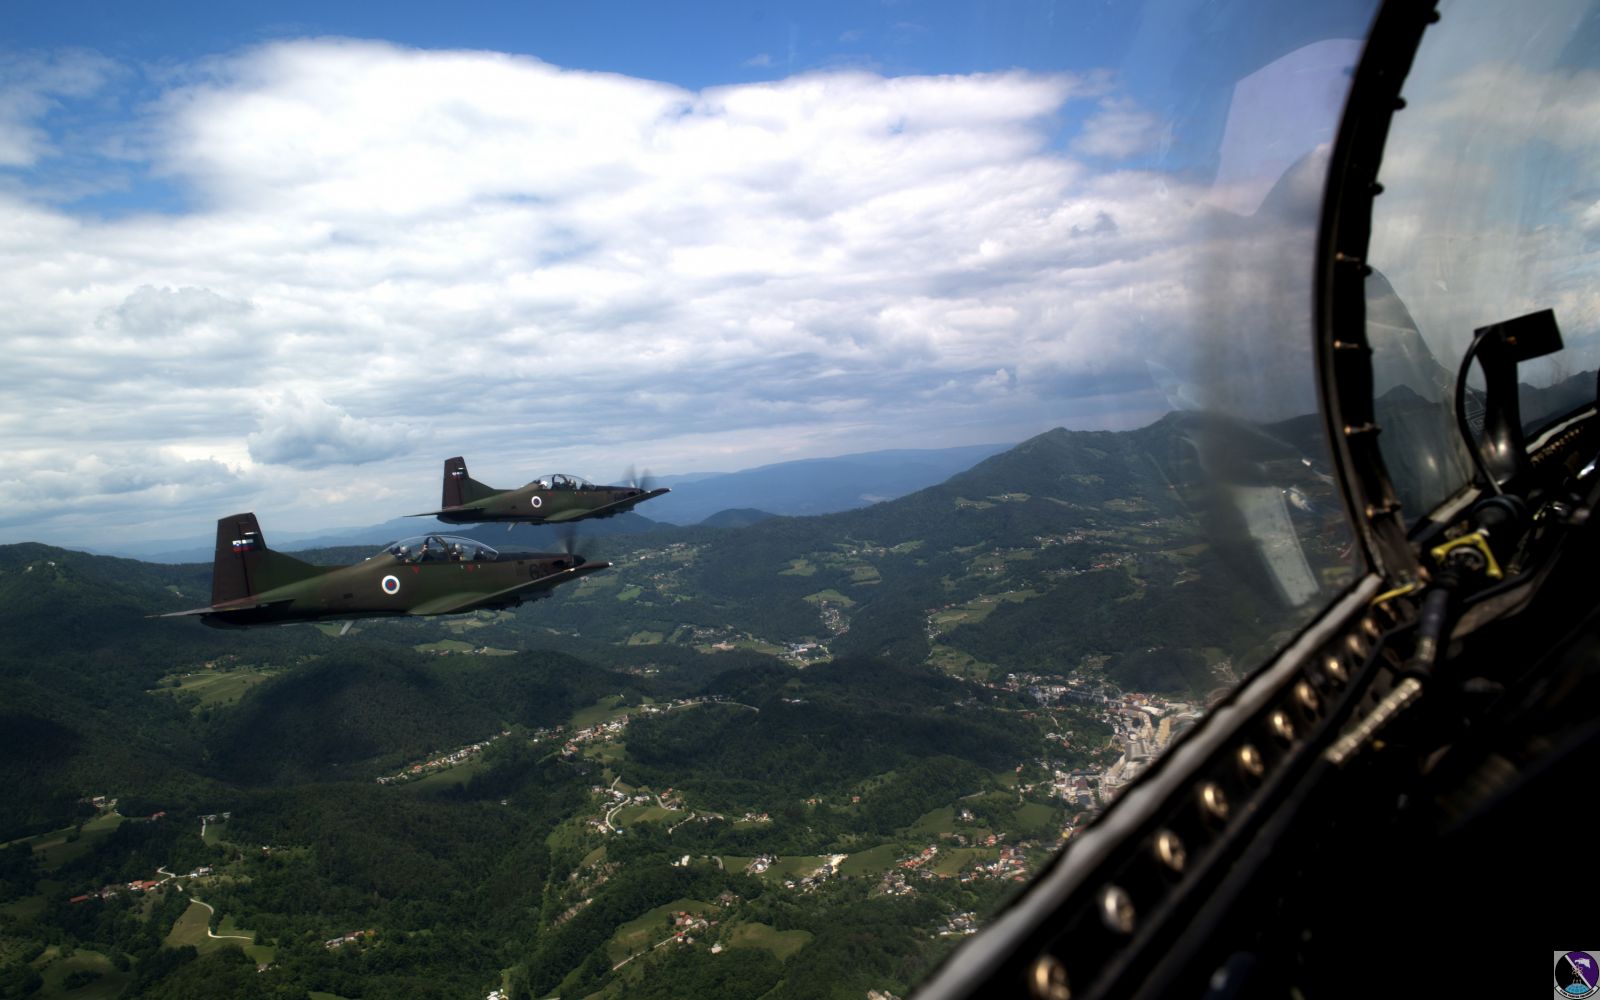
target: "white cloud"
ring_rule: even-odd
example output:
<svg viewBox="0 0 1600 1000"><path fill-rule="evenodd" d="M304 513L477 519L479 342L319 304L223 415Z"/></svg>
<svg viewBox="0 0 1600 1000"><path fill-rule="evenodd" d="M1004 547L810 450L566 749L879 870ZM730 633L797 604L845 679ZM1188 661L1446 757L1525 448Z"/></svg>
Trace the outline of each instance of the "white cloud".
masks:
<svg viewBox="0 0 1600 1000"><path fill-rule="evenodd" d="M1168 137L1168 131L1160 119L1127 98L1103 98L1099 105L1100 110L1086 120L1081 133L1073 143L1074 150L1087 155L1111 159L1124 159L1156 149Z"/></svg>
<svg viewBox="0 0 1600 1000"><path fill-rule="evenodd" d="M30 167L55 150L48 130L38 123L64 98L81 98L98 90L115 71L114 64L97 54L74 50L68 50L49 56L0 52L0 167Z"/></svg>
<svg viewBox="0 0 1600 1000"><path fill-rule="evenodd" d="M392 457L403 452L417 441L418 434L403 421L357 418L323 400L292 391L283 393L264 404L258 430L246 438L252 460L265 465L281 465L310 470L346 465L360 465Z"/></svg>
<svg viewBox="0 0 1600 1000"><path fill-rule="evenodd" d="M762 68L768 68L775 64L772 57L769 53L763 52L755 55L744 60L743 65L747 67Z"/></svg>
<svg viewBox="0 0 1600 1000"><path fill-rule="evenodd" d="M890 78L854 70L698 91L492 53L419 51L371 41L313 40L278 43L191 68L150 108L145 141L159 169L200 207L184 214L87 220L0 192L0 352L20 389L0 415L0 467L66 466L68 456L157 448L231 470L244 505L289 530L374 521L432 503L440 458L460 453L507 481L557 467L603 480L632 462L658 469L731 468L809 454L1021 438L1065 422L1127 426L1160 411L1143 362L1155 356L1177 371L1207 323L1252 342L1228 311L1249 313L1265 342L1294 340L1306 317L1281 304L1305 291L1281 243L1309 239L1310 219L1237 221L1206 207L1205 192L1179 178L1142 170L1091 170L1060 149L1055 130L1068 103L1109 97L1106 75L992 74ZM188 507L124 509L106 531L168 512L203 527L219 513L204 496ZM1219 282L1207 260L1260 260L1278 266L1253 285ZM1132 129L1091 131L1104 149L1132 149L1159 125L1146 121ZM35 520L6 539L67 530ZM1278 401L1242 395L1236 405L1271 410ZM160 465L174 490L192 469ZM329 486L330 473L365 484L359 491Z"/></svg>

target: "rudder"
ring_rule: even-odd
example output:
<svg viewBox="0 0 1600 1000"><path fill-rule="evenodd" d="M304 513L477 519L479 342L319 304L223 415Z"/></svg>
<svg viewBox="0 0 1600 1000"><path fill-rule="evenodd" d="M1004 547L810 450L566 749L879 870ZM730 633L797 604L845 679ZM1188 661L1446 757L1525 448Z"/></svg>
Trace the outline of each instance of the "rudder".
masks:
<svg viewBox="0 0 1600 1000"><path fill-rule="evenodd" d="M459 507L494 495L501 492L470 478L464 458L459 456L447 459L444 464L443 488L441 505L442 509Z"/></svg>
<svg viewBox="0 0 1600 1000"><path fill-rule="evenodd" d="M259 569L259 552L266 548L255 514L247 512L222 518L217 523L211 603L215 605L250 596L253 592L251 578Z"/></svg>
<svg viewBox="0 0 1600 1000"><path fill-rule="evenodd" d="M218 520L213 574L212 605L238 600L296 581L325 573L325 568L313 566L289 556L269 550L253 511L224 517Z"/></svg>

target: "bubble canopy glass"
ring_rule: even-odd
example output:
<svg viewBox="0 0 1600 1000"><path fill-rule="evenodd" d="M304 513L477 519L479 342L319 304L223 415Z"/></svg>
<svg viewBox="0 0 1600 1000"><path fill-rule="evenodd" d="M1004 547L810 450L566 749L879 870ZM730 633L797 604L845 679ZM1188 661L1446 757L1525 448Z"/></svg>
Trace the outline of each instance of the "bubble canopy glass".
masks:
<svg viewBox="0 0 1600 1000"><path fill-rule="evenodd" d="M451 535L430 534L414 536L394 542L385 548L384 552L406 563L484 561L494 561L500 557L496 549L470 538Z"/></svg>
<svg viewBox="0 0 1600 1000"><path fill-rule="evenodd" d="M590 490L595 486L583 477L559 473L537 477L527 485L543 489Z"/></svg>

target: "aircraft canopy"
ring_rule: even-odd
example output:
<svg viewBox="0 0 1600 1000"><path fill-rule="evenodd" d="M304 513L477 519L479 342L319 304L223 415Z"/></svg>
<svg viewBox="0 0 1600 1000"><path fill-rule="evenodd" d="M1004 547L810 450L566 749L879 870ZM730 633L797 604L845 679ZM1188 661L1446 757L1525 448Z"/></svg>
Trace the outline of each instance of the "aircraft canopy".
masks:
<svg viewBox="0 0 1600 1000"><path fill-rule="evenodd" d="M495 561L500 555L495 549L473 539L450 535L431 534L410 537L390 544L384 551L407 563Z"/></svg>
<svg viewBox="0 0 1600 1000"><path fill-rule="evenodd" d="M593 484L582 477L557 473L536 478L529 485L548 490L589 490L594 488Z"/></svg>

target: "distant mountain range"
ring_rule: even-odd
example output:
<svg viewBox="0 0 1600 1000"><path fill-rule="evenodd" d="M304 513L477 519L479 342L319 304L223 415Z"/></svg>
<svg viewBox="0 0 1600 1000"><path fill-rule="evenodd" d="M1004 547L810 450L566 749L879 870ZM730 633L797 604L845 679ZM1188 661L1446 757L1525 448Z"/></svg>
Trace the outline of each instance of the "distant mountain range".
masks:
<svg viewBox="0 0 1600 1000"><path fill-rule="evenodd" d="M696 524L723 510L750 508L785 516L824 514L863 507L893 499L939 483L1008 448L1010 444L990 444L938 449L898 449L778 463L732 473L697 476L686 481L664 477L661 484L672 487L673 492L650 502L643 509L651 519L681 525Z"/></svg>
<svg viewBox="0 0 1600 1000"><path fill-rule="evenodd" d="M938 483L1011 446L996 444L937 449L898 449L780 463L732 473L696 473L656 477L656 484L670 486L673 492L651 501L638 513L582 522L579 532L585 538L649 531L661 524L737 527L771 516L813 515L853 509L896 498ZM270 545L284 551L382 545L397 539L439 530L476 537L491 544L513 538L517 544L546 549L560 548L562 535L553 529L518 526L514 531L492 526L464 530L425 518L400 517L373 526L314 532L276 531L269 522L261 525ZM187 538L128 542L92 552L164 563L210 562L213 539L209 530Z"/></svg>

